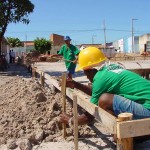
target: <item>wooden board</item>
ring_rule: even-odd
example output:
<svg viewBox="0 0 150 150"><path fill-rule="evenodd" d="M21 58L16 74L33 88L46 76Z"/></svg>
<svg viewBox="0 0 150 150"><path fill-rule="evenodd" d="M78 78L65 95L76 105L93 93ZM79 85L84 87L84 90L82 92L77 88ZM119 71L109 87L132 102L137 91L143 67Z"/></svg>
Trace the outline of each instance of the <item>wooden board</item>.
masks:
<svg viewBox="0 0 150 150"><path fill-rule="evenodd" d="M92 115L99 121L105 125L109 130L109 132L114 133L116 133L116 118L110 114L99 107L91 103L90 102L89 97L81 93L81 91L74 89L76 90L73 90L69 88L67 88L66 93L66 94L69 98L73 99L73 91L77 96L77 101L79 106L80 106Z"/></svg>
<svg viewBox="0 0 150 150"><path fill-rule="evenodd" d="M67 113L66 112L66 73L63 73L62 76L61 87L62 101L62 106L63 112ZM61 124L63 125L63 138L66 138L66 124L65 123Z"/></svg>
<svg viewBox="0 0 150 150"><path fill-rule="evenodd" d="M90 104L89 98L90 97L84 94L80 91L75 89L75 90L68 88L66 90L66 94L69 98L73 99L73 91L77 96L77 98L78 104L88 112L94 116L97 120L101 122L109 129L110 133L116 134L117 133L119 138L123 138L134 137L139 136L146 135L150 134L150 119L132 120L134 121L120 122L117 126L116 119L116 118L99 107L91 103ZM46 73L45 74L45 81L47 84L51 84L61 91L61 87L59 85L57 80L56 80ZM39 73L42 71L38 71ZM118 132L115 131L117 130Z"/></svg>
<svg viewBox="0 0 150 150"><path fill-rule="evenodd" d="M146 119L135 120L124 122L119 122L117 125L117 136L120 138L124 138L133 137L145 135L150 135L150 118Z"/></svg>
<svg viewBox="0 0 150 150"><path fill-rule="evenodd" d="M90 104L89 97L84 94L80 93L82 92L78 90L72 90L74 89L67 88L66 90L66 94L69 98L73 99L73 91L77 96L78 105L79 105L88 112L94 116L97 120L101 122L108 128L110 133L116 133L116 118L110 114L99 107L91 103ZM49 83L54 85L57 89L61 90L61 88L58 84L58 82L49 75L45 73L45 77L47 80L45 80L46 83L47 81L48 80Z"/></svg>
<svg viewBox="0 0 150 150"><path fill-rule="evenodd" d="M45 73L45 77L48 80L48 83L52 84L52 85L54 85L57 89L61 91L61 86L60 87L58 81L51 77L50 75L48 75L47 73ZM47 82L47 81L46 82Z"/></svg>

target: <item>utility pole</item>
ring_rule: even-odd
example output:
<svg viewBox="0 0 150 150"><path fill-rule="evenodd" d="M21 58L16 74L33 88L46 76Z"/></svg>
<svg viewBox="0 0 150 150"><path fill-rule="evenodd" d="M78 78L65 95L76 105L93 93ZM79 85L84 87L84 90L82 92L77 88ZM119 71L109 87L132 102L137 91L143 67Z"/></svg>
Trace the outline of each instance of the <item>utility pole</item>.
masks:
<svg viewBox="0 0 150 150"><path fill-rule="evenodd" d="M96 37L96 35L92 35L92 44L94 44L94 37Z"/></svg>
<svg viewBox="0 0 150 150"><path fill-rule="evenodd" d="M104 19L103 24L104 36L104 47L106 50L106 30L105 21Z"/></svg>
<svg viewBox="0 0 150 150"><path fill-rule="evenodd" d="M139 19L132 18L131 21L131 26L132 32L131 30L132 40L132 53L135 53L134 46L134 26L133 28L134 25L133 24L134 20L138 20Z"/></svg>

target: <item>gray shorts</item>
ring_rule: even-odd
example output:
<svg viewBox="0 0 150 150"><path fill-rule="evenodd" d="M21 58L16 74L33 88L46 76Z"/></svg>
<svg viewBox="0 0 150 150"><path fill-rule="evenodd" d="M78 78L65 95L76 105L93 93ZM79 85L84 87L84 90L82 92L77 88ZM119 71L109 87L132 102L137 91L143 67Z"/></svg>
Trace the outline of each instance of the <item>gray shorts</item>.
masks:
<svg viewBox="0 0 150 150"><path fill-rule="evenodd" d="M123 113L128 112L133 114L133 119L137 119L150 118L150 110L145 108L146 107L142 107L144 106L142 105L130 100L118 95L114 95L113 102L113 109L116 116L117 116L121 113Z"/></svg>

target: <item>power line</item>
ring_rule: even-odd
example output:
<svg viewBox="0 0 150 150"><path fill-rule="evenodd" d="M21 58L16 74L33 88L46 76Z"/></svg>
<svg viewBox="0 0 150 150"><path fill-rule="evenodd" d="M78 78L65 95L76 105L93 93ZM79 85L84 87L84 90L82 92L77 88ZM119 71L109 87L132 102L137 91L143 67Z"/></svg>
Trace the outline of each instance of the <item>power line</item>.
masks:
<svg viewBox="0 0 150 150"><path fill-rule="evenodd" d="M53 31L55 30L43 31L22 31L8 32L6 33L23 33L32 32L33 34L33 32L37 33L38 32L43 32L41 33L46 32L83 32L96 31L103 31L104 29L99 29L101 28L97 29L89 29L75 30L57 30ZM108 31L114 31L127 32L132 32L129 30L115 29L106 29Z"/></svg>
<svg viewBox="0 0 150 150"><path fill-rule="evenodd" d="M104 29L87 29L89 30L85 29L84 29L82 30L57 30L53 31L55 30L51 31L53 30L45 31L19 31L11 32L7 32L7 34L17 34L15 33L19 34L23 34L28 33L28 34L33 33L37 33L35 34L40 33L48 33L46 34L53 33L67 33L65 32L70 33L75 33L88 32L99 31L103 31ZM117 29L105 29L105 32L106 31L124 32L129 32L130 34L131 30ZM146 33L150 33L150 31L134 31L135 34Z"/></svg>

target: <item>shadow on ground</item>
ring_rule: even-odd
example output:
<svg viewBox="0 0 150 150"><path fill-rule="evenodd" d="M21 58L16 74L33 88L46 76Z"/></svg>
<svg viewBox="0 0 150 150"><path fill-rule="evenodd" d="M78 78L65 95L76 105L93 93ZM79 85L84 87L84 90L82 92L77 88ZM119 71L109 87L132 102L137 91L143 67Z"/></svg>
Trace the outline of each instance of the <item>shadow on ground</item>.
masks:
<svg viewBox="0 0 150 150"><path fill-rule="evenodd" d="M6 69L8 70L0 71L0 76L16 76L17 75L22 76L26 78L31 77L31 73L29 72L28 72L27 68L21 65L15 64L16 63L12 64L9 64L9 67Z"/></svg>

